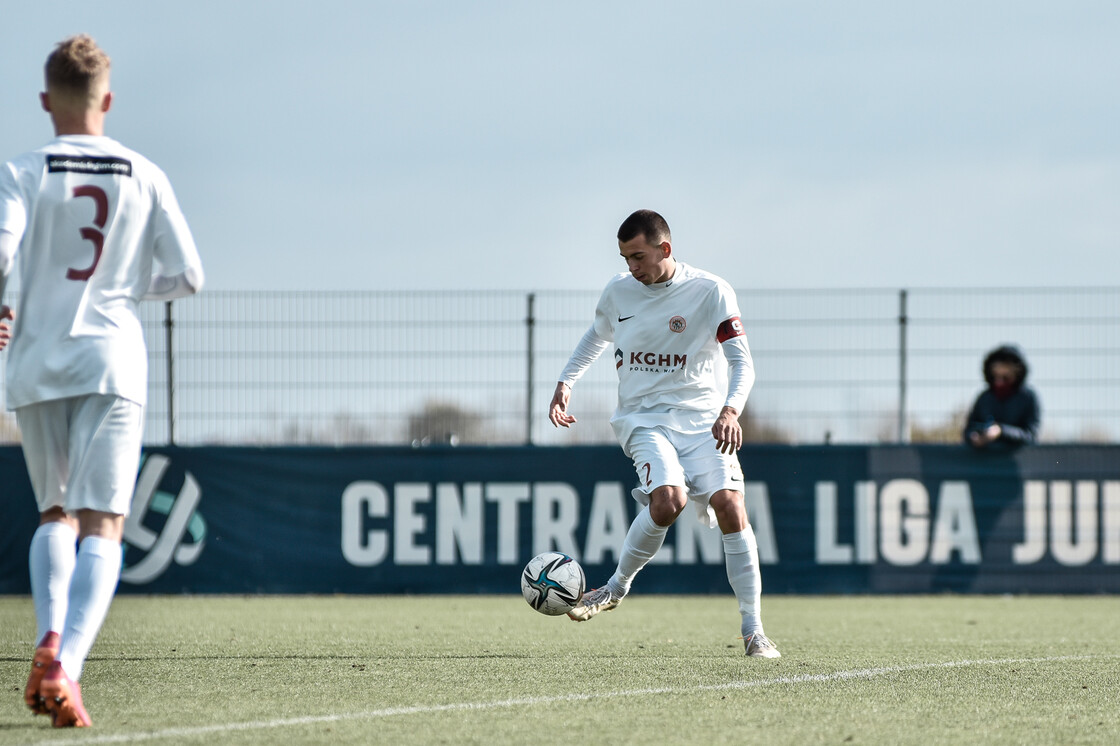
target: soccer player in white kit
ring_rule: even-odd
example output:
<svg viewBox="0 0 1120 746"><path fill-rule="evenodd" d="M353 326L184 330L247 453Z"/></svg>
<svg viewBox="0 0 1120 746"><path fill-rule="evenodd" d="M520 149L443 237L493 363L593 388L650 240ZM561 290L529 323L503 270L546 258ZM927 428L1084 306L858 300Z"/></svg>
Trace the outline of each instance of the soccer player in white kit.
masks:
<svg viewBox="0 0 1120 746"><path fill-rule="evenodd" d="M57 136L42 148L23 154L0 167L0 303L6 283L18 262L22 287L17 310L0 305L0 349L10 345L7 369L7 406L16 412L27 467L40 512L40 524L32 539L29 556L30 577L39 634L24 700L35 713L49 714L55 727L91 726L78 685L84 662L108 611L120 577L122 533L138 470L147 386L147 354L137 306L142 299L168 300L197 292L203 284L203 272L195 244L165 174L149 160L103 135L105 116L110 107L109 58L89 36L79 35L61 42L47 59L42 107L49 113Z"/></svg>
<svg viewBox="0 0 1120 746"><path fill-rule="evenodd" d="M612 345L619 380L617 409L610 423L624 451L633 461L640 484L633 496L645 505L628 530L615 573L604 586L588 592L568 616L579 622L616 607L629 591L635 576L660 549L668 528L692 499L704 524L722 531L727 575L739 604L746 655L776 659L781 653L765 635L760 616L761 583L756 541L745 510L742 472L736 453L743 441L738 419L754 381L754 370L734 292L723 279L675 260L668 223L656 211L638 210L623 222L617 235L620 252L630 270L611 279L600 297L593 321L562 372L550 406L549 417L554 426L570 427L577 419L567 412L572 387L592 363Z"/></svg>

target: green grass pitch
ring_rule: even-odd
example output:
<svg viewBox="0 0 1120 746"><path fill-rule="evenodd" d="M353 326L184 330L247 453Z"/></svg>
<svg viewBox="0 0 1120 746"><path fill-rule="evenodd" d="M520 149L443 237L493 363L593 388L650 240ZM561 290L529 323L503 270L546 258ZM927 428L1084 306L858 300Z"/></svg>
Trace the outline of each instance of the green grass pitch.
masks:
<svg viewBox="0 0 1120 746"><path fill-rule="evenodd" d="M0 667L5 694L0 700L0 744L88 743L281 745L321 743L454 744L618 743L681 744L1115 744L1120 740L1120 599L1113 597L781 597L764 597L766 629L784 654L778 661L745 659L738 635L738 613L731 596L643 596L636 592L616 610L582 624L535 614L516 593L508 596L342 597L118 597L87 665L81 684L94 729L57 731L25 709L21 698L35 635L29 598L0 597Z"/></svg>

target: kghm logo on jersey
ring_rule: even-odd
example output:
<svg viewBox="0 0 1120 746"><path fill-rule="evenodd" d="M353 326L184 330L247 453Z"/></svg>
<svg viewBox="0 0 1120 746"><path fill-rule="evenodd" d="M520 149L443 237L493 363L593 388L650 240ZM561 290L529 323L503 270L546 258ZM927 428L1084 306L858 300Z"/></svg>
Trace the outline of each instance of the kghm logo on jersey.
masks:
<svg viewBox="0 0 1120 746"><path fill-rule="evenodd" d="M614 355L616 364L616 369L622 368L624 357L624 353L620 348L616 348Z"/></svg>
<svg viewBox="0 0 1120 746"><path fill-rule="evenodd" d="M681 316L673 316L669 322L669 330L676 333L681 333L687 328L686 320Z"/></svg>
<svg viewBox="0 0 1120 746"><path fill-rule="evenodd" d="M184 566L192 564L198 559L205 545L206 523L196 509L201 499L201 491L198 483L189 472L183 472L182 482L177 495L160 490L171 462L165 455L155 454L146 457L138 478L129 514L125 521L124 532L124 565L121 575L122 581L134 584L146 584L158 578L173 562ZM167 477L174 490L176 484ZM143 553L139 560L134 557Z"/></svg>
<svg viewBox="0 0 1120 746"><path fill-rule="evenodd" d="M643 352L629 352L629 370L639 372L668 373L683 369L687 364L687 354Z"/></svg>

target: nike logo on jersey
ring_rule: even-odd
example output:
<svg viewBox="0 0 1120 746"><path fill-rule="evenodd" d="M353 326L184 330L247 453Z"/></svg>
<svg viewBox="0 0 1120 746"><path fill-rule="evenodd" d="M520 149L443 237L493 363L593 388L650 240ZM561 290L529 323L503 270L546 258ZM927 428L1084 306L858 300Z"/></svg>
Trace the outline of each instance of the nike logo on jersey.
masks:
<svg viewBox="0 0 1120 746"><path fill-rule="evenodd" d="M620 323L630 319L634 317L634 315L623 317L620 314L618 317L618 322Z"/></svg>

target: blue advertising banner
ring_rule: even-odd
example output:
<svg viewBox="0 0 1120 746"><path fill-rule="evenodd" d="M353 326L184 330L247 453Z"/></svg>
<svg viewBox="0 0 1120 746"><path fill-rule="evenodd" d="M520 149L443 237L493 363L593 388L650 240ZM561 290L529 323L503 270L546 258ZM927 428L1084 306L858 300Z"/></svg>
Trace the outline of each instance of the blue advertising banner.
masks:
<svg viewBox="0 0 1120 746"><path fill-rule="evenodd" d="M126 529L121 593L516 593L522 566L532 555L555 548L581 561L593 587L612 573L627 527L640 506L629 495L636 478L631 464L615 446L574 447L282 448L208 447L146 449ZM757 536L765 593L890 593L965 592L1092 593L1120 591L1120 446L1038 446L1011 453L985 453L954 446L747 446L741 451L748 511ZM635 583L642 593L727 592L719 530L702 528L687 508L671 531L662 550ZM27 549L38 518L19 447L1 447L0 456L0 593L28 593Z"/></svg>

